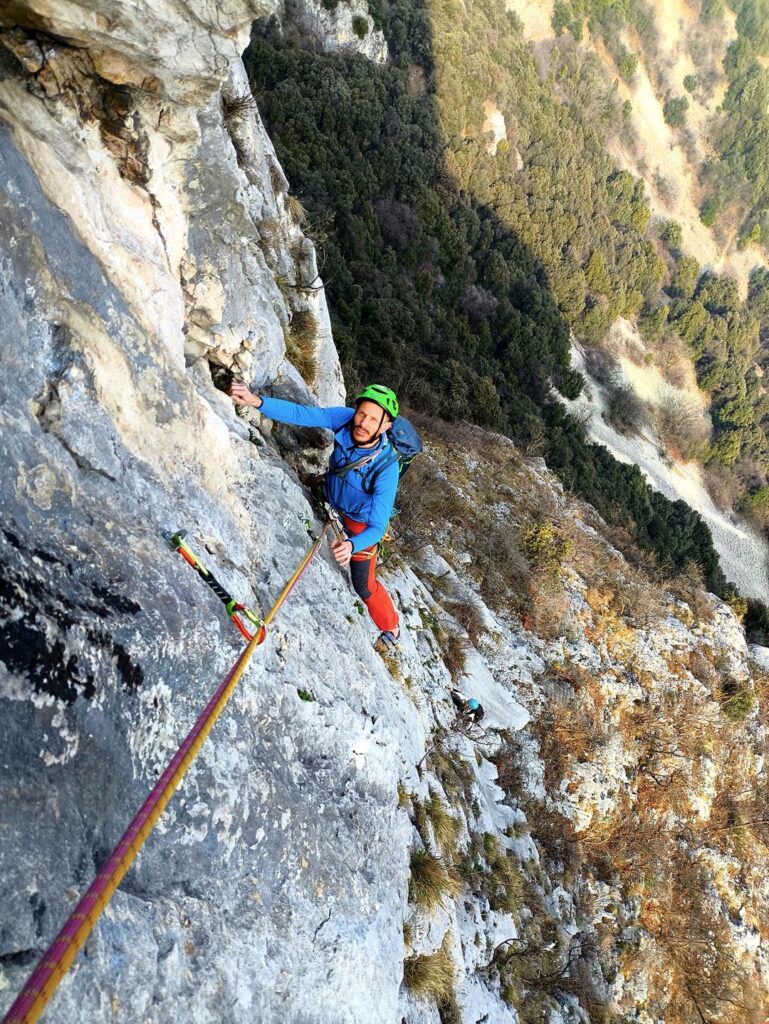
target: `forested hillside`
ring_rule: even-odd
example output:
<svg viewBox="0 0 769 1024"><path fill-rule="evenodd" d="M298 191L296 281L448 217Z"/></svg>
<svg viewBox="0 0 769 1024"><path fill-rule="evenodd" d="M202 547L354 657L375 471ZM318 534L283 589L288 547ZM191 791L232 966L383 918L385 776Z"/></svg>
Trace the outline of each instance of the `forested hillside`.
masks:
<svg viewBox="0 0 769 1024"><path fill-rule="evenodd" d="M710 586L723 593L724 583L707 528L696 513L651 491L636 467L619 464L603 449L588 443L580 426L566 418L551 385L568 397L578 393L582 379L569 368L569 331L595 344L618 316L654 318L666 272L665 251L652 232L643 182L616 168L603 147L608 134L622 131L627 112L594 66L571 45L558 50L544 79L522 36L519 20L496 3L422 5L403 1L371 10L389 43L391 63L380 67L359 56L325 56L306 48L290 24L262 23L245 57L253 87L288 177L309 213L309 231L321 245L335 336L350 387L369 374L384 377L398 387L409 404L451 418L464 418L499 429L543 453L562 479L673 569L698 562ZM489 126L489 108L505 121L505 137L498 141ZM315 282L293 280L286 288L311 287Z"/></svg>
<svg viewBox="0 0 769 1024"><path fill-rule="evenodd" d="M769 408L761 381L767 358L765 350L768 303L766 267L756 244L766 237L769 212L769 150L766 145L769 74L763 59L769 46L769 6L762 0L737 1L728 7L720 0L704 0L699 5L699 21L691 35L678 41L687 51L679 56L699 65L699 73L683 76L683 93L670 90L669 56L662 53L656 12L650 3L628 4L595 0L558 1L553 10L553 27L558 36L582 43L587 35L604 46L622 78L632 83L641 65L664 98L663 117L674 130L674 140L698 169L700 218L726 252L736 238L738 248L752 248L754 264L745 301L735 279L716 274L699 261L700 254L684 250L682 226L672 219L652 225L666 265L663 290L657 298L650 294L639 318L643 334L660 351L671 346L671 332L683 340L695 364L700 387L710 396L713 426L712 443L688 451L729 479L728 500L766 524ZM695 138L689 122L694 103L722 91L722 101L706 124L709 138ZM630 139L642 166L643 140ZM727 23L734 19L731 41Z"/></svg>

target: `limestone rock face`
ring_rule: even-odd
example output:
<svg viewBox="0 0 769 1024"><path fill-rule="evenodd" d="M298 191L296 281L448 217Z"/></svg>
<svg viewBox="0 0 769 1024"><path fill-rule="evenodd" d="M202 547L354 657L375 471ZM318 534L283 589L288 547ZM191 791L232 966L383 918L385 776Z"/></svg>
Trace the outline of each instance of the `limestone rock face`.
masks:
<svg viewBox="0 0 769 1024"><path fill-rule="evenodd" d="M337 402L342 396L341 374L331 340L323 289L307 290L304 285L319 284L314 252L291 211L287 183L255 108L240 57L253 17L270 13L269 4L232 3L223 5L147 5L147 10L102 5L99 14L77 5L38 5L32 10L19 5L0 36L4 54L0 111L20 154L28 161L50 203L63 212L148 335L162 343L179 366L203 356L263 385L283 375L298 380L285 355L293 315L309 312L314 324L311 383L320 399Z"/></svg>
<svg viewBox="0 0 769 1024"><path fill-rule="evenodd" d="M766 787L766 652L748 648L732 611L693 588L686 598L649 585L609 544L594 513L568 500L538 460L524 460L508 439L452 426L446 441L437 431L407 479L404 538L383 576L402 614L403 657L389 664L371 650L374 629L327 550L314 563L278 617L229 706L46 1013L59 1024L418 1024L588 1020L587 1005L650 1024L668 1013L670 968L655 906L646 906L660 871L630 889L607 867L562 852L612 842L631 866L645 851L631 845L632 835L691 836L691 862L710 917L731 963L769 991L764 848L735 833L742 862L705 827L733 821L722 780L739 776L742 822ZM256 413L239 415L214 383L227 371L302 401L340 404L345 396L314 248L251 97L240 57L253 17L274 13L268 2L55 3L15 0L0 12L0 662L0 1012L5 1011L242 648L217 599L165 541L182 526L201 557L238 599L265 612L306 551L319 524L292 469L322 463L327 437L275 430ZM458 719L451 689L483 701L483 729ZM442 964L443 995L419 993L418 974L436 956ZM339 4L326 43L335 46L362 8ZM418 885L420 862L438 870L442 888L432 906Z"/></svg>
<svg viewBox="0 0 769 1024"><path fill-rule="evenodd" d="M300 0L285 10L285 14L323 53L358 53L375 63L384 64L389 58L388 46L382 30L376 28L366 0L352 0L348 3L343 0L333 5L317 0Z"/></svg>

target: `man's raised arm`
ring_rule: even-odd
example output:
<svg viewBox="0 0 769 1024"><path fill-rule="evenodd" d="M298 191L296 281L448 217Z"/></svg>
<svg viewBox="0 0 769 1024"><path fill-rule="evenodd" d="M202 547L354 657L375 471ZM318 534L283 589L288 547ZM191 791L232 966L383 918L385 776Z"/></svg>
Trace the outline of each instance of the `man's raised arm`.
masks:
<svg viewBox="0 0 769 1024"><path fill-rule="evenodd" d="M325 408L304 405L280 399L256 395L244 383L233 383L230 388L230 396L236 404L251 406L257 409L264 415L273 420L298 426L327 428L335 431L351 420L355 412L354 408L342 407L329 407Z"/></svg>

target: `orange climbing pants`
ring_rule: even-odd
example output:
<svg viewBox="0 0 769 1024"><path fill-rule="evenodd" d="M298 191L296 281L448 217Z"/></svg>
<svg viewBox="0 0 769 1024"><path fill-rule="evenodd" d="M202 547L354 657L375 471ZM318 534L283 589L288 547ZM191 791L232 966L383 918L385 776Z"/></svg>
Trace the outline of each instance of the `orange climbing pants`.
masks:
<svg viewBox="0 0 769 1024"><path fill-rule="evenodd" d="M353 554L350 564L351 580L355 591L365 605L375 625L382 631L397 629L399 618L388 592L375 576L376 570L377 544ZM342 515L343 525L350 536L358 534L365 529L367 524L354 521Z"/></svg>

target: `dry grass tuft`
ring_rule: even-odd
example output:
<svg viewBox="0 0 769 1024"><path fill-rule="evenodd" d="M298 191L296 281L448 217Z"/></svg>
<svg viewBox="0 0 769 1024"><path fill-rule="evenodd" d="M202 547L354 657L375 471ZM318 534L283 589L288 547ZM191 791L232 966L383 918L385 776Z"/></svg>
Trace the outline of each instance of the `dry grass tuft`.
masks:
<svg viewBox="0 0 769 1024"><path fill-rule="evenodd" d="M404 682L401 663L399 658L393 654L383 653L380 656L391 677L397 682Z"/></svg>
<svg viewBox="0 0 769 1024"><path fill-rule="evenodd" d="M715 617L713 600L708 594L704 585L702 571L700 567L690 562L679 574L668 582L666 589L675 597L684 602L689 606L695 622L712 622Z"/></svg>
<svg viewBox="0 0 769 1024"><path fill-rule="evenodd" d="M315 316L308 310L297 311L292 315L288 331L285 336L287 356L308 384L312 384L316 380L318 368L315 346L317 323Z"/></svg>
<svg viewBox="0 0 769 1024"><path fill-rule="evenodd" d="M441 905L445 898L454 899L459 893L461 886L461 880L442 860L425 850L415 850L411 857L411 876L409 882L409 900L426 910L430 911Z"/></svg>
<svg viewBox="0 0 769 1024"><path fill-rule="evenodd" d="M519 910L523 902L526 889L524 880L516 860L501 847L494 835L487 832L484 836L484 851L489 870L484 887L490 905L493 910L509 913Z"/></svg>
<svg viewBox="0 0 769 1024"><path fill-rule="evenodd" d="M423 455L417 460L404 478L398 492L398 503L401 510L398 520L398 530L404 546L408 549L416 550L433 540L436 528L442 529L447 524L463 524L467 514L467 504L446 479L440 475L431 460Z"/></svg>
<svg viewBox="0 0 769 1024"><path fill-rule="evenodd" d="M557 580L543 576L537 582L523 611L522 620L524 627L530 630L543 639L554 640L567 634L571 606L569 596Z"/></svg>
<svg viewBox="0 0 769 1024"><path fill-rule="evenodd" d="M288 211L291 217L296 224L300 225L304 224L307 218L307 213L306 209L300 200L295 195L289 194L286 198L286 203Z"/></svg>
<svg viewBox="0 0 769 1024"><path fill-rule="evenodd" d="M550 704L533 724L533 731L539 740L541 755L545 765L545 783L549 793L554 795L558 793L562 779L568 777L573 762L585 762L602 741L602 729L599 709L583 700L566 704Z"/></svg>
<svg viewBox="0 0 769 1024"><path fill-rule="evenodd" d="M248 116L255 114L257 110L257 105L253 95L249 93L228 97L222 96L222 107L225 123L229 123Z"/></svg>
<svg viewBox="0 0 769 1024"><path fill-rule="evenodd" d="M464 674L466 666L466 641L461 637L455 634L445 634L445 639L442 644L443 661L451 676L453 682L457 682Z"/></svg>
<svg viewBox="0 0 769 1024"><path fill-rule="evenodd" d="M486 523L479 517L473 547L475 577L484 600L494 611L504 611L512 604L523 607L529 599L532 567L518 543L515 531L495 520Z"/></svg>
<svg viewBox="0 0 769 1024"><path fill-rule="evenodd" d="M444 791L455 805L459 803L469 807L473 799L473 787L476 777L474 768L456 749L448 752L438 746L433 749L429 756L429 763L433 771L440 781Z"/></svg>
<svg viewBox="0 0 769 1024"><path fill-rule="evenodd" d="M259 234L258 244L260 249L268 259L274 256L275 251L279 245L281 232L281 226L279 221L275 218L268 217L261 220L257 225Z"/></svg>
<svg viewBox="0 0 769 1024"><path fill-rule="evenodd" d="M444 854L450 857L454 856L462 829L462 824L459 819L450 814L446 806L435 791L431 790L429 800L426 805L426 812L432 826L433 834L436 842Z"/></svg>
<svg viewBox="0 0 769 1024"><path fill-rule="evenodd" d="M456 968L449 950L449 937L448 932L440 948L432 955L422 955L406 960L404 964L404 982L417 998L432 1001L441 1004L452 1001L455 972Z"/></svg>
<svg viewBox="0 0 769 1024"><path fill-rule="evenodd" d="M481 638L487 631L485 618L478 606L470 602L458 602L450 604L450 611L455 620L467 631L470 643L476 646Z"/></svg>

